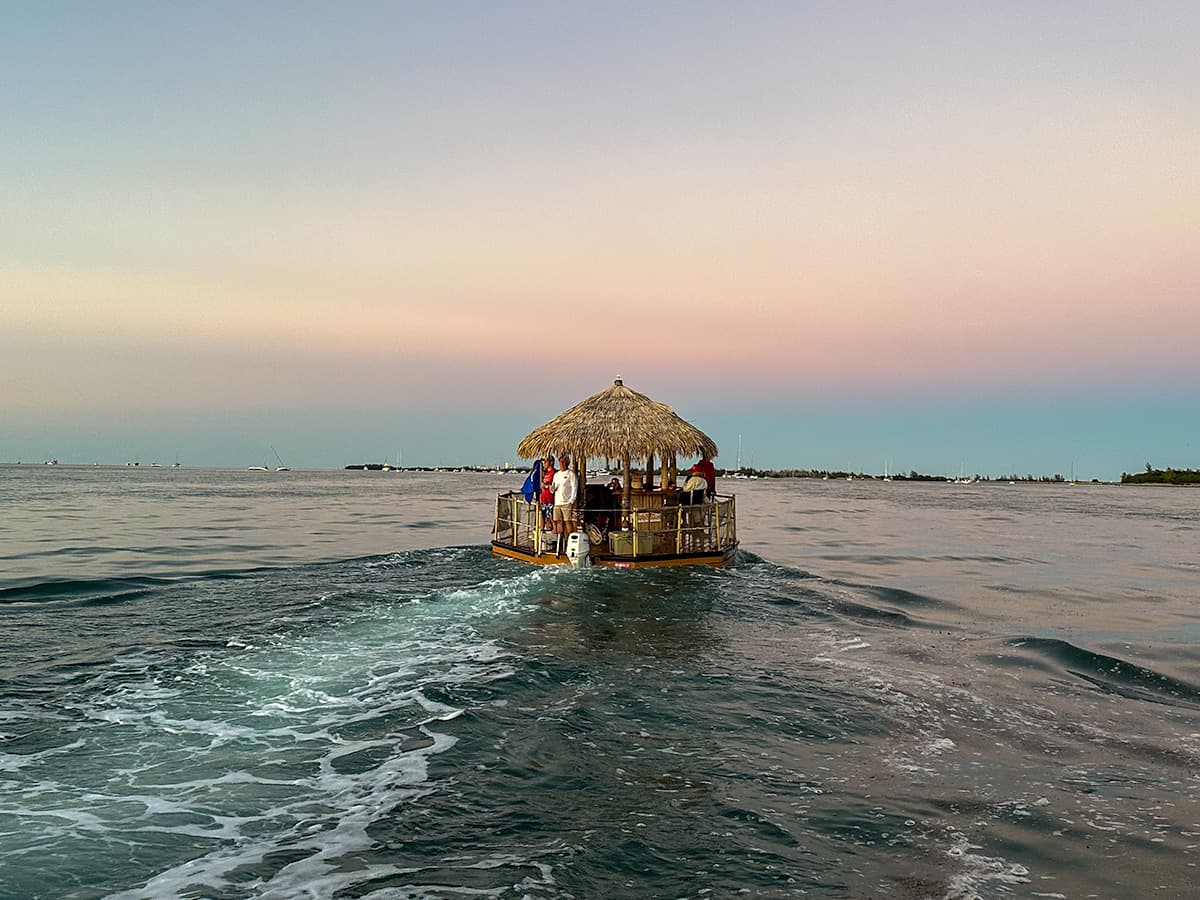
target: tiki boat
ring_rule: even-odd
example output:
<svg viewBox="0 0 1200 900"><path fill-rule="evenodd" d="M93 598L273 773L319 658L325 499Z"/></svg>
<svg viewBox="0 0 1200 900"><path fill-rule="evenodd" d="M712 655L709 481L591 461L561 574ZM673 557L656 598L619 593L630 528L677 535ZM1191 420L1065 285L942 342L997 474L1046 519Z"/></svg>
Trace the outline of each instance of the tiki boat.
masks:
<svg viewBox="0 0 1200 900"><path fill-rule="evenodd" d="M711 438L678 416L671 408L629 388L618 377L612 386L585 400L528 434L516 449L519 457L530 460L569 455L579 486L574 527L563 553L542 515L537 495L520 490L500 493L496 502L492 545L494 554L536 564L630 568L699 565L723 567L735 558L738 546L734 495L719 495L689 504L693 497L677 488L679 457L716 457L718 448ZM616 459L621 461L620 490L606 484L587 484L588 462L604 459L606 470Z"/></svg>

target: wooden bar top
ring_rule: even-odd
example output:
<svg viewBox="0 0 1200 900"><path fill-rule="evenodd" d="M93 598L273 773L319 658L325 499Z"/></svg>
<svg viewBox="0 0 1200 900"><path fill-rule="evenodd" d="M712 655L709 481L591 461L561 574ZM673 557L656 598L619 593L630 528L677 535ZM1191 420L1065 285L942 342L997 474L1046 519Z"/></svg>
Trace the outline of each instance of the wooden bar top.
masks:
<svg viewBox="0 0 1200 900"><path fill-rule="evenodd" d="M665 491L657 488L649 491L636 488L629 492L632 507L639 508L648 508L677 505L679 504L680 491L669 489ZM618 504L622 501L626 492L613 490L613 495Z"/></svg>

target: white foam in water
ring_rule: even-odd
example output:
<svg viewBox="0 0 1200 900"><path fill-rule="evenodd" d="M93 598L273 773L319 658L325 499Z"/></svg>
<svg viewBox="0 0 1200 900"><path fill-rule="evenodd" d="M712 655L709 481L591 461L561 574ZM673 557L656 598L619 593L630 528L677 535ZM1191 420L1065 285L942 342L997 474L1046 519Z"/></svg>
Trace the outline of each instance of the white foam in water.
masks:
<svg viewBox="0 0 1200 900"><path fill-rule="evenodd" d="M985 856L975 853L981 847L971 843L963 834L956 834L951 847L947 851L947 855L960 867L960 871L950 877L945 900L972 900L986 896L984 889L988 884L1005 885L1026 884L1030 882L1028 869L1022 865L1010 863L1002 858Z"/></svg>
<svg viewBox="0 0 1200 900"><path fill-rule="evenodd" d="M0 770L21 775L0 788L0 814L23 822L22 835L0 837L0 862L34 853L45 859L90 859L91 871L121 871L131 855L159 854L165 866L143 882L112 896L142 898L250 890L259 897L331 896L351 886L405 873L393 866L341 866L342 857L374 845L367 830L398 806L435 789L428 781L428 760L451 750L458 740L436 728L463 711L425 695L425 687L503 679L513 673L505 651L473 630L470 620L518 609L536 579L517 578L452 591L423 604L376 607L325 632L282 639L270 646L231 645L217 654L184 661L125 656L92 683L72 711L79 715L73 743L36 753L0 755ZM279 868L267 857L281 853L293 860Z"/></svg>
<svg viewBox="0 0 1200 900"><path fill-rule="evenodd" d="M66 745L49 749L34 754L18 754L0 753L0 772L14 772L39 762L58 756L69 754L83 746L84 742L80 740Z"/></svg>
<svg viewBox="0 0 1200 900"><path fill-rule="evenodd" d="M234 850L221 849L158 874L139 889L114 895L127 898L181 895L192 885L220 886L231 872L241 867L259 865L269 853L281 850L308 851L309 855L280 869L254 891L258 897L332 896L349 885L401 872L393 866L374 866L348 873L337 874L337 861L345 855L373 844L366 830L398 804L428 792L418 787L426 781L427 757L448 750L457 740L422 728L421 732L434 740L428 748L389 758L371 771L357 775L338 774L332 767L337 759L372 745L379 746L388 742L357 742L328 752L320 760L321 774L302 783L316 796L301 796L291 803L265 810L259 821L295 820L292 827L253 839ZM295 828L318 812L318 805L337 812L324 818L331 827L308 824L306 835Z"/></svg>

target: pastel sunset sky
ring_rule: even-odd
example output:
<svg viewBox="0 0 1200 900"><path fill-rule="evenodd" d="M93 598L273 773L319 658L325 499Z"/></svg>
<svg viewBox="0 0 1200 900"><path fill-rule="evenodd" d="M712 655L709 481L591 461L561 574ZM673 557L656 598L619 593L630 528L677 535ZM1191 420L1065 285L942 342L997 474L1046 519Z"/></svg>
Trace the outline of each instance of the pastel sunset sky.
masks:
<svg viewBox="0 0 1200 900"><path fill-rule="evenodd" d="M903 3L114 3L48 2L9 8L0 40L0 460L261 465L275 446L293 467L332 467L404 454L405 465L516 462L515 445L528 431L621 376L714 436L731 467L741 435L744 463L767 467L1041 474L1112 478L1146 464L1200 467L1200 11L1196 2Z"/></svg>

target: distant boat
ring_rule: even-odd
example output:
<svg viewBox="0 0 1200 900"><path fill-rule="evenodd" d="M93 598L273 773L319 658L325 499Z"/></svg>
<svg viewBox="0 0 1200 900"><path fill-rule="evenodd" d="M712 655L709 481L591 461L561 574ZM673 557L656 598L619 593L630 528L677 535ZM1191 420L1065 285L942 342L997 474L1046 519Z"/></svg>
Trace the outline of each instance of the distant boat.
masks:
<svg viewBox="0 0 1200 900"><path fill-rule="evenodd" d="M276 458L279 464L275 470L279 472L290 471L290 468L285 465L277 452L273 446L271 446L272 451Z"/></svg>
<svg viewBox="0 0 1200 900"><path fill-rule="evenodd" d="M738 434L738 446L735 469L732 473L726 472L728 477L737 478L748 478L757 477L742 472L742 435Z"/></svg>

